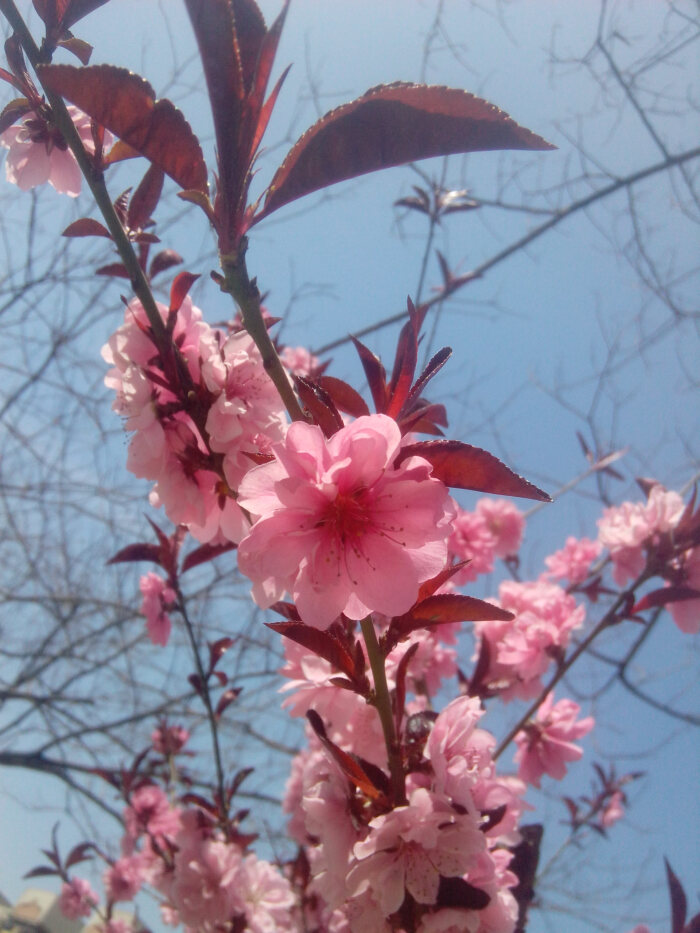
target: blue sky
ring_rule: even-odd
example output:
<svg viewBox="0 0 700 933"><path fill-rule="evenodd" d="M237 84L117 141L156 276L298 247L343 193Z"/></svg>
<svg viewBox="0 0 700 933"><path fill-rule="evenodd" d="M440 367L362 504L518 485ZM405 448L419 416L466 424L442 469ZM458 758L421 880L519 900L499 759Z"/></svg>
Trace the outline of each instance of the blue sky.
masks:
<svg viewBox="0 0 700 933"><path fill-rule="evenodd" d="M622 468L628 481L612 494L631 494L634 475L653 475L669 485L684 483L697 470L698 406L691 386L697 383L697 331L690 320L664 333L669 313L614 244L629 241L626 194L620 192L596 210L578 214L468 287L440 316L435 346L452 345L455 357L434 385L448 402L452 435L491 450L550 491L585 469L575 431L590 435L584 416L595 402L595 419L602 445L630 447ZM509 202L560 179L568 165L574 175L579 157L571 140L581 130L585 145L614 175L623 176L659 160L661 155L629 107L603 109L616 94L579 67L551 68L547 51L553 40L561 58L582 57L594 43L599 6L593 2L444 3L444 31L426 65L422 53L438 4L424 0L344 3L296 0L291 5L277 66L294 63L266 140L269 149L259 168L266 181L290 144L319 114L379 83L399 79L461 86L485 97L560 148L542 155L484 153L449 161L446 184L492 199L502 185ZM421 219L397 214L391 204L421 180L406 167L331 188L327 194L287 208L252 232L249 260L273 314L281 314L298 291L284 326L284 342L317 347L400 310L416 286L426 230ZM618 771L643 769L649 773L631 790L632 812L607 842L595 842L588 868L580 868L579 882L605 886L609 879L631 891L629 926L648 917L655 932L665 930L666 894L653 886L662 880L662 856L667 854L692 899L698 852L697 737L617 689L591 708L602 724L587 743L587 756L566 792L586 792L593 755L618 758ZM109 61L139 70L160 92L177 72L169 90L200 134L211 137L182 6L174 0L121 0L99 10L75 31L96 45L95 61ZM24 886L20 879L48 838L54 815L14 805L10 796L51 806L54 789L44 780L4 775L0 835L16 840L15 855L0 871L0 889L13 896ZM666 270L685 269L698 247L697 232L681 211L679 190L657 176L635 189L635 203L656 257ZM459 273L471 269L537 223L538 217L486 208L449 219L435 241ZM666 699L680 682L687 693L674 699L687 710L697 709L697 639L681 636L668 619L637 661L639 675ZM562 545L567 533L595 535L595 484L589 481L581 490L532 517L523 554L525 571L539 574L543 556ZM192 294L212 322L229 316L225 300L208 282L211 243L203 223L186 224L168 243L185 255L187 268L204 274ZM664 24L665 4L629 1L610 4L610 14L638 45L653 46ZM661 77L665 92L697 91L697 74L682 57ZM534 913L529 930L591 930L587 920ZM657 118L671 149L693 146L688 123L662 115ZM546 794L537 801L547 815L547 852L556 848L564 808ZM345 347L333 352L333 374L358 381L361 368ZM629 363L601 386L596 378L613 347ZM556 189L539 207L561 206L585 189L580 182ZM365 341L390 359L397 330L388 327ZM573 684L582 694L596 681L592 663L587 662ZM421 164L428 175L443 172L441 160ZM663 334L639 354L634 347L658 331ZM108 333L92 332L95 357ZM436 263L430 262L428 284L439 282ZM691 293L692 279L678 291ZM631 53L619 43L620 59ZM277 5L264 3L269 17Z"/></svg>

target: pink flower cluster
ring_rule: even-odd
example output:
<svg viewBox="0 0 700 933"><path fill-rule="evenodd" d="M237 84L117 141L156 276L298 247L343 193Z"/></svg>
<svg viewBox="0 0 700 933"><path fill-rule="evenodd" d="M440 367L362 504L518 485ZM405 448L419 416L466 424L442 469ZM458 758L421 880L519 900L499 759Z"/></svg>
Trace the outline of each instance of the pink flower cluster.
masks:
<svg viewBox="0 0 700 933"><path fill-rule="evenodd" d="M431 464L419 457L409 457L396 466L394 462L403 444L399 428L392 418L379 414L360 417L327 440L318 426L298 422L291 425L284 440L272 445L275 461L252 469L241 482L239 505L259 517L238 548L238 568L253 581L253 597L260 607L268 607L290 592L303 621L323 630L342 614L356 621L375 611L392 617L407 611L417 599L419 584L437 574L445 565L454 507L445 486L431 475Z"/></svg>
<svg viewBox="0 0 700 933"><path fill-rule="evenodd" d="M599 533L598 540L610 553L613 563L613 576L618 585L623 586L628 580L636 578L644 569L646 562L646 549L653 545L657 536L671 531L677 524L683 512L683 501L678 493L666 490L658 483L651 488L646 504L626 502L619 506L606 508L598 522Z"/></svg>
<svg viewBox="0 0 700 933"><path fill-rule="evenodd" d="M63 884L59 899L59 909L69 920L77 920L82 917L86 917L90 915L98 902L98 897L87 880L76 877Z"/></svg>
<svg viewBox="0 0 700 933"><path fill-rule="evenodd" d="M176 593L159 575L153 572L149 572L140 578L139 588L143 596L141 611L146 619L147 632L152 643L161 646L165 646L169 640L172 624L168 612L176 603Z"/></svg>
<svg viewBox="0 0 700 933"><path fill-rule="evenodd" d="M580 539L570 536L566 540L564 548L545 558L545 563L548 568L545 577L556 579L568 579L571 584L579 584L584 582L589 575L592 564L601 554L603 547L600 541L593 541L585 537Z"/></svg>
<svg viewBox="0 0 700 933"><path fill-rule="evenodd" d="M585 616L585 608L577 604L573 596L554 583L541 580L524 583L507 580L500 584L498 605L514 613L516 617L511 621L488 621L475 623L477 638L477 656L482 650L485 641L489 659L488 670L484 679L490 693L497 694L504 700L534 698L542 688L541 678L554 659L561 656L568 646L572 631L582 626Z"/></svg>
<svg viewBox="0 0 700 933"><path fill-rule="evenodd" d="M474 581L480 575L493 571L495 558L505 558L516 554L521 545L524 528L524 517L518 508L507 500L497 500L483 498L478 501L475 511L471 512L459 509L453 523L453 531L449 539L450 555L458 561L470 561L453 579L459 585Z"/></svg>
<svg viewBox="0 0 700 933"><path fill-rule="evenodd" d="M37 112L31 112L22 118L20 122L6 129L0 136L0 145L9 150L6 160L5 169L7 180L25 191L48 182L58 192L76 198L81 190L82 176L76 158L66 144L59 130ZM85 149L93 155L95 149L90 118L71 104L68 110ZM109 132L105 132L104 146L110 147L114 139Z"/></svg>
<svg viewBox="0 0 700 933"><path fill-rule="evenodd" d="M563 699L554 704L551 692L538 709L535 721L527 725L515 738L518 749L514 758L519 765L519 777L527 783L539 788L541 778L545 773L559 780L565 776L567 763L580 760L583 750L572 742L590 732L595 722L592 716L577 720L581 706L568 699ZM614 811L610 808L608 816L610 823L614 822Z"/></svg>
<svg viewBox="0 0 700 933"><path fill-rule="evenodd" d="M151 503L163 506L172 523L186 525L193 536L203 542L241 541L249 525L234 496L253 461L248 457L268 450L271 443L283 438L287 418L275 386L264 371L259 352L245 330L229 335L209 326L187 296L177 312L172 336L194 387L186 400L172 370L177 368L163 361L151 338L145 311L138 300L131 301L125 312L125 321L102 349L102 357L112 366L104 382L117 393L113 408L126 419L125 428L134 432L130 442L127 467L137 476L155 481ZM191 396L196 395L198 418L192 416ZM158 309L164 321L168 319L168 309L159 304Z"/></svg>
<svg viewBox="0 0 700 933"><path fill-rule="evenodd" d="M476 933L509 933L514 930L518 907L510 891L518 879L507 869L511 856L502 846L516 844L519 838L517 827L524 804L521 798L526 786L519 780L497 776L491 757L496 739L476 726L482 713L478 699L460 697L440 712L422 742L423 750L407 780L407 803L388 809L364 803L312 736L309 749L296 756L283 807L290 815L289 834L306 849L312 876L308 891L323 929L347 930L353 933L389 932L391 916L396 914L408 892L417 904L420 931L447 929L472 930ZM486 894L481 910L440 906L440 878L463 879ZM366 754L371 747L364 728L356 729L336 719L332 724L334 738L346 751ZM485 826L481 814L502 808L501 817L493 826Z"/></svg>
<svg viewBox="0 0 700 933"><path fill-rule="evenodd" d="M111 901L132 899L143 882L148 882L161 894L164 917L173 924L183 923L194 933L214 933L227 925L254 933L267 933L272 930L289 933L295 930L292 915L295 899L289 883L275 866L258 858L214 829L197 808L183 809L172 805L162 790L154 784L145 784L132 793L129 805L124 813L125 836L122 841L123 856L104 873L105 888Z"/></svg>

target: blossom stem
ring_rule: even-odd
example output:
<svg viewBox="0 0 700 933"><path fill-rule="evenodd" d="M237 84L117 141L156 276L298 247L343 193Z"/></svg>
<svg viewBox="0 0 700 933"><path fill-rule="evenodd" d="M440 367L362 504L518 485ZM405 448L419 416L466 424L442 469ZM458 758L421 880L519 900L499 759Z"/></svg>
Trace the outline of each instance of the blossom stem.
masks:
<svg viewBox="0 0 700 933"><path fill-rule="evenodd" d="M96 202L122 261L128 272L133 290L143 306L154 335L160 347L169 341L164 324L158 310L147 279L129 239L116 213L106 186L102 170L97 168L84 147L63 100L41 84L51 108L53 118L65 141L73 153ZM37 66L47 63L15 5L14 0L0 0L0 9L18 37L25 53L36 73Z"/></svg>
<svg viewBox="0 0 700 933"><path fill-rule="evenodd" d="M244 325L260 352L265 370L277 389L292 421L307 421L268 332L261 312L261 297L255 279L251 280L248 274L245 259L247 242L244 236L237 253L220 256L221 267L224 273L224 278L221 288L230 294L240 308Z"/></svg>
<svg viewBox="0 0 700 933"><path fill-rule="evenodd" d="M387 682L383 656L379 646L371 615L361 620L360 624L367 651L374 682L374 705L380 717L387 751L389 768L396 807L406 803L404 775L399 744L395 729L390 695Z"/></svg>
<svg viewBox="0 0 700 933"><path fill-rule="evenodd" d="M182 617L190 644L199 680L200 688L198 692L205 706L210 728L216 773L217 791L222 825L227 826L226 801L224 776L218 732L218 725L210 694L207 673L203 666L192 624L188 614L184 597L177 580L171 580L177 596L177 607Z"/></svg>
<svg viewBox="0 0 700 933"><path fill-rule="evenodd" d="M583 640L577 646L570 656L562 662L550 680L527 710L499 744L492 757L495 762L498 758L535 713L547 696L554 688L583 653L587 650L600 633L618 621L618 612L624 607L631 605L630 601L637 587L644 583L651 574L645 569L629 588L620 593L610 608L599 622Z"/></svg>

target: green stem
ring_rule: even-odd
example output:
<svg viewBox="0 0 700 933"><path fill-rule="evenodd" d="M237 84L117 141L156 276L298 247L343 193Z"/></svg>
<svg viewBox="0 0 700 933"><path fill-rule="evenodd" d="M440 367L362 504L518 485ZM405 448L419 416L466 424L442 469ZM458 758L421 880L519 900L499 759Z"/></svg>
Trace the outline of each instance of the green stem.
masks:
<svg viewBox="0 0 700 933"><path fill-rule="evenodd" d="M244 326L260 351L265 370L275 385L292 421L307 421L270 337L262 315L261 306L261 297L255 279L251 280L248 274L245 259L247 243L244 237L238 252L234 255L220 255L220 261L224 276L224 282L221 287L232 296L241 310Z"/></svg>
<svg viewBox="0 0 700 933"><path fill-rule="evenodd" d="M404 775L399 744L395 730L392 706L387 683L383 657L379 646L371 615L360 622L374 681L374 704L379 715L383 730L396 806L406 804Z"/></svg>
<svg viewBox="0 0 700 933"><path fill-rule="evenodd" d="M130 241L117 215L106 187L102 170L96 167L91 156L86 151L63 100L41 84L51 108L54 121L76 159L114 241L117 250L130 278L133 291L142 303L156 340L162 345L168 340L165 327L158 310L148 282ZM46 62L15 5L14 0L0 0L0 10L8 21L21 42L24 52L34 69Z"/></svg>

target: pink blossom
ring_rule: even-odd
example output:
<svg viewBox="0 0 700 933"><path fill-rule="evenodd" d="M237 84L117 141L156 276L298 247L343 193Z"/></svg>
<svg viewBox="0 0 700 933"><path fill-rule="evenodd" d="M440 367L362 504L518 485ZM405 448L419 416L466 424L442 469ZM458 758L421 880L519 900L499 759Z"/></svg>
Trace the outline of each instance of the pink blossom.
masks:
<svg viewBox="0 0 700 933"><path fill-rule="evenodd" d="M19 123L10 127L0 135L0 144L9 150L5 167L7 180L26 191L48 181L57 192L76 198L80 192L82 177L76 158L66 144L59 130L37 112L31 112L23 117ZM94 142L92 136L90 118L74 106L67 107L84 147L90 154L94 153ZM106 131L103 145L110 146L114 137Z"/></svg>
<svg viewBox="0 0 700 933"><path fill-rule="evenodd" d="M141 888L143 881L143 865L139 856L126 856L118 860L103 873L103 882L107 896L111 902L132 900Z"/></svg>
<svg viewBox="0 0 700 933"><path fill-rule="evenodd" d="M155 751L162 755L167 756L178 754L182 749L189 739L190 735L188 731L182 726L170 726L166 723L162 723L151 733L151 739L152 745Z"/></svg>
<svg viewBox="0 0 700 933"><path fill-rule="evenodd" d="M133 792L129 800L130 805L125 809L123 819L128 836L135 839L146 832L155 837L163 836L173 839L181 828L180 810L173 808L164 792L154 784L143 785Z"/></svg>
<svg viewBox="0 0 700 933"><path fill-rule="evenodd" d="M499 604L516 615L512 621L491 621L474 623L479 642L486 638L490 651L490 661L485 681L493 692L498 692L502 699L509 700L515 697L526 699L536 696L541 688L541 677L546 671L554 658L566 648L572 631L584 623L585 607L577 605L575 599L558 585L542 580L523 583L504 581L499 588Z"/></svg>
<svg viewBox="0 0 700 933"><path fill-rule="evenodd" d="M202 840L198 845L186 846L177 852L175 860L175 872L170 891L170 898L181 919L186 925L198 930L212 930L230 920L234 914L243 912L243 903L240 896L241 853L238 848L223 841L211 840Z"/></svg>
<svg viewBox="0 0 700 933"><path fill-rule="evenodd" d="M489 573L493 570L496 542L485 516L477 512L470 512L459 509L453 523L453 531L449 539L449 550L451 555L460 561L470 561L467 565L457 572L452 579L460 586L477 579L479 575Z"/></svg>
<svg viewBox="0 0 700 933"><path fill-rule="evenodd" d="M454 700L446 706L436 719L426 745L426 757L430 760L434 774L434 788L440 793L444 793L461 806L474 814L475 810L471 792L483 772L491 768L491 753L496 740L488 733L476 728L483 713L479 699L463 696Z"/></svg>
<svg viewBox="0 0 700 933"><path fill-rule="evenodd" d="M166 581L153 572L149 572L140 578L139 587L144 597L141 606L141 611L146 618L147 632L152 643L161 646L167 645L171 630L171 621L167 611L174 607L176 600L175 590L167 586Z"/></svg>
<svg viewBox="0 0 700 933"><path fill-rule="evenodd" d="M208 406L201 414L205 424L202 432L188 411L179 384L173 385L150 335L150 328L142 305L136 299L127 306L124 322L101 350L104 359L112 366L104 382L118 394L112 408L126 418L125 429L135 432L130 441L127 468L137 476L156 481L150 499L155 508L162 505L173 524L186 524L190 533L201 542L240 541L248 530L248 522L233 495L252 463L247 454L269 451L270 444L283 438L287 419L277 390L265 372L260 354L250 336L244 331L229 335L209 326L187 295L177 313L173 336L202 402ZM157 302L157 309L165 323L168 316L168 308Z"/></svg>
<svg viewBox="0 0 700 933"><path fill-rule="evenodd" d="M668 604L668 609L675 623L682 632L692 634L700 631L700 597L676 602ZM694 547L684 555L682 567L682 577L680 585L700 592L700 547Z"/></svg>
<svg viewBox="0 0 700 933"><path fill-rule="evenodd" d="M608 828L621 819L624 815L624 805L625 799L622 791L617 790L612 793L604 805L600 818L600 825L605 828Z"/></svg>
<svg viewBox="0 0 700 933"><path fill-rule="evenodd" d="M302 347L291 347L287 346L280 352L280 358L284 365L292 374L303 377L308 376L320 367L320 359L312 354L306 349Z"/></svg>
<svg viewBox="0 0 700 933"><path fill-rule="evenodd" d="M59 901L59 907L61 911L68 919L73 920L89 916L94 908L98 903L98 898L88 881L80 878L74 878L68 882L62 885Z"/></svg>
<svg viewBox="0 0 700 933"><path fill-rule="evenodd" d="M356 861L348 876L348 888L351 895L359 894L369 888L386 918L401 906L407 889L418 903L430 905L436 902L440 877L462 876L467 872L486 845L475 818L457 813L443 796L419 788L412 793L408 803L372 820L367 838L355 844L353 851Z"/></svg>
<svg viewBox="0 0 700 933"><path fill-rule="evenodd" d="M236 883L237 895L242 902L246 917L248 933L291 933L295 929L290 912L295 903L295 898L289 883L275 867L268 862L259 859L253 854L249 854L243 861Z"/></svg>
<svg viewBox="0 0 700 933"><path fill-rule="evenodd" d="M592 563L599 555L602 549L601 541L593 541L585 537L580 539L570 536L566 540L564 548L545 558L545 563L549 570L546 576L558 579L567 579L573 584L582 583L588 576Z"/></svg>
<svg viewBox="0 0 700 933"><path fill-rule="evenodd" d="M528 725L516 735L515 739L518 749L514 757L515 761L519 763L518 777L536 787L540 787L540 778L546 773L557 779L562 779L566 773L566 763L578 760L582 757L583 751L579 746L573 744L572 740L580 738L590 732L594 725L594 717L586 717L576 722L576 718L580 712L580 706L569 699L562 699L553 706L553 695L551 692L539 707L535 722Z"/></svg>
<svg viewBox="0 0 700 933"><path fill-rule="evenodd" d="M420 583L440 572L447 559L446 539L454 511L447 489L440 481L431 477L431 466L420 457L409 457L397 467L392 466L401 446L400 430L393 420L384 415L362 416L327 440L318 426L297 422L291 425L284 442L273 446L276 462L253 468L240 484L240 505L260 517L238 549L238 568L253 580L253 598L264 609L290 591L304 622L325 629L342 613L359 620L375 610L391 617L407 611L416 600Z"/></svg>
<svg viewBox="0 0 700 933"><path fill-rule="evenodd" d="M393 649L386 658L385 667L390 687L394 686L398 666L406 652L415 643L418 647L410 662L406 676L406 689L418 693L426 691L432 697L437 694L444 680L455 676L457 671L457 652L452 648L446 647L441 640L443 625L432 629L413 633Z"/></svg>
<svg viewBox="0 0 700 933"><path fill-rule="evenodd" d="M605 509L602 516L598 521L600 543L609 550L613 563L613 577L620 587L641 574L646 563L645 546L651 546L657 534L667 533L675 527L683 512L683 502L678 493L665 490L659 483L651 488L647 503L623 503L619 506Z"/></svg>
<svg viewBox="0 0 700 933"><path fill-rule="evenodd" d="M476 511L485 521L494 541L494 553L496 557L503 558L516 554L521 546L525 522L523 514L513 503L506 499L498 499L482 498L477 502Z"/></svg>

